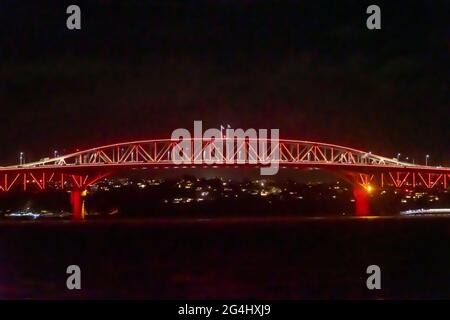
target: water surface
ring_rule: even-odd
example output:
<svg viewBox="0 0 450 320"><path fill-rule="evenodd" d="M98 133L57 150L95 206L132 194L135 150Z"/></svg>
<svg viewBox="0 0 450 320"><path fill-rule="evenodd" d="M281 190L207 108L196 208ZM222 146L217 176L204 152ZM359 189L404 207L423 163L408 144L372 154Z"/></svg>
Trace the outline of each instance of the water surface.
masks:
<svg viewBox="0 0 450 320"><path fill-rule="evenodd" d="M86 299L109 298L165 299L228 298L295 299L334 298L359 299L364 298L383 299L450 298L450 218L444 216L394 217L341 217L337 218L263 217L156 219L117 219L82 221L0 221L0 298L30 298L44 299L81 298ZM70 291L66 289L66 267L72 264L80 265L82 272L82 291ZM366 287L366 267L372 264L380 265L382 272L382 291L369 291Z"/></svg>

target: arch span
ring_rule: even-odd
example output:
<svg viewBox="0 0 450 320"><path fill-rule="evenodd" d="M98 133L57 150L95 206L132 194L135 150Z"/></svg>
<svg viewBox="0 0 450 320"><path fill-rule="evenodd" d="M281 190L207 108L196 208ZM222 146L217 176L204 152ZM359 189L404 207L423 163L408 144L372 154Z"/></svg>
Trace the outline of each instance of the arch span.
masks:
<svg viewBox="0 0 450 320"><path fill-rule="evenodd" d="M0 191L9 191L15 186L21 185L25 191L30 186L43 190L51 184L64 188L70 188L78 193L99 180L113 173L126 169L177 168L230 167L238 168L267 166L267 157L276 162L280 168L316 168L330 170L351 178L355 185L368 191L376 184L382 187L387 185L399 188L406 186L414 188L418 186L429 188L440 187L447 188L450 181L450 168L417 165L343 146L319 142L282 139L278 140L244 139L201 139L191 138L186 143L192 152L185 154L179 140L163 139L140 140L113 144L92 148L61 156L24 164L0 167ZM271 153L259 153L261 140L271 147ZM181 153L186 163L180 165L174 161L173 155ZM214 151L215 162L208 161L212 151ZM233 145L228 149L223 148L228 144Z"/></svg>
<svg viewBox="0 0 450 320"><path fill-rule="evenodd" d="M276 141L269 139L264 140L258 139L220 139L210 140L193 138L188 140L192 147L192 164L197 159L205 160L202 155L208 148L224 149L225 144L232 142L235 146L232 155L236 160L239 152L245 152L247 156L258 153L258 142L267 141L270 145L278 143L279 153L279 164L300 164L307 163L343 165L363 165L407 167L414 167L413 164L399 161L394 158L388 158L353 148L332 144L317 142L281 139ZM169 164L173 163L172 152L179 148L179 141L168 139L154 139L148 140L131 141L96 147L61 156L24 164L21 168L30 168L44 166L66 166L71 165L75 166L102 164L109 165L140 163L155 164ZM197 141L202 146L195 151L194 145ZM224 156L221 162L226 163L225 152L220 156ZM5 168L13 168L18 166L11 166Z"/></svg>

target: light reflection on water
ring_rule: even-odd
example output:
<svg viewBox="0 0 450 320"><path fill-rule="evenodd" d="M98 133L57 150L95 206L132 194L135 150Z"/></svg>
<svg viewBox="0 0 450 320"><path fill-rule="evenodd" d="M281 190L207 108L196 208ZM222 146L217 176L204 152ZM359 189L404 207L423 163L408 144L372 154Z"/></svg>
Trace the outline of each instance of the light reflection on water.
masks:
<svg viewBox="0 0 450 320"><path fill-rule="evenodd" d="M0 217L0 224L13 224L17 223L26 224L30 223L67 224L129 224L150 224L161 225L165 224L169 225L196 224L202 225L213 224L266 224L275 223L279 224L288 223L296 223L320 221L327 222L341 222L353 220L402 220L425 219L446 219L450 217L450 214L444 213L426 213L428 214L390 215L344 216L339 215L333 216L278 216L274 215L270 216L232 216L226 217L222 216L218 217L197 217L193 216L189 217L131 217L121 216L113 217L109 216L101 217L88 217L83 220L74 220L69 217L50 217L46 216L42 217Z"/></svg>
<svg viewBox="0 0 450 320"><path fill-rule="evenodd" d="M181 298L255 298L268 299L347 298L352 299L369 298L444 298L449 296L448 286L450 221L448 215L418 216L363 216L309 217L290 216L242 217L127 218L113 217L80 221L39 219L26 221L8 219L0 224L0 298L69 298L73 299L118 298L170 299ZM365 288L366 266L376 263L385 271L383 280L386 285L382 292L372 293ZM71 264L78 264L83 270L83 290L79 294L66 290L66 267Z"/></svg>

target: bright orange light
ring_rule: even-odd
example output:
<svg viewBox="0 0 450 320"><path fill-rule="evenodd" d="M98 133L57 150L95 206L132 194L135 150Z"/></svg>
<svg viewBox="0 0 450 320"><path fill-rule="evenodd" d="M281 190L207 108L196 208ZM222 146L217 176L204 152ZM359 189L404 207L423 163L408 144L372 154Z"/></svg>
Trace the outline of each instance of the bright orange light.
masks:
<svg viewBox="0 0 450 320"><path fill-rule="evenodd" d="M84 197L87 195L87 190L85 190L81 192L81 196Z"/></svg>
<svg viewBox="0 0 450 320"><path fill-rule="evenodd" d="M369 191L369 193L373 191L373 187L370 185L366 185L365 188L367 191L368 193Z"/></svg>

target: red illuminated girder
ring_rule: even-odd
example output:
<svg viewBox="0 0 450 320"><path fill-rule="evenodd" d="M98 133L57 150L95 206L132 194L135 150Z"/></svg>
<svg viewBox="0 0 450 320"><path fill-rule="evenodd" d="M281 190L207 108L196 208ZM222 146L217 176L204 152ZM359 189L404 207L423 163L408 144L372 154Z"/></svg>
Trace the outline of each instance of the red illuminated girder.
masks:
<svg viewBox="0 0 450 320"><path fill-rule="evenodd" d="M382 166L408 167L412 165L394 159L376 155L356 149L337 145L318 142L282 139L278 140L247 138L234 138L204 139L193 138L182 141L191 146L187 155L182 149L179 140L163 139L134 141L97 147L62 156L23 165L23 168L47 166L74 166L100 164L111 165L139 163L150 164L169 164L173 162L172 156L173 152L180 152L184 159L196 164L203 164L205 151L213 149L224 164L227 159L236 159L239 154L244 154L248 160L250 155L257 160L264 160L259 151L263 142L271 146L276 146L275 149L279 155L276 160L283 164L323 164L334 165L338 164L347 165ZM231 142L235 144L231 150L229 155L225 153L225 145Z"/></svg>
<svg viewBox="0 0 450 320"><path fill-rule="evenodd" d="M360 185L366 188L372 184L370 183L373 183L375 176L374 174L367 174L359 173L358 175L359 181L358 181Z"/></svg>
<svg viewBox="0 0 450 320"><path fill-rule="evenodd" d="M14 187L21 186L23 190L32 187L38 190L42 190L47 189L49 185L56 186L59 188L71 188L84 189L89 186L94 184L101 179L113 173L127 169L140 167L135 164L131 166L127 165L93 165L52 167L53 171L46 171L50 168L39 167L31 168L23 168L1 172L0 168L0 191L9 191ZM442 186L445 189L449 187L450 178L450 174L413 171L381 171L379 167L372 167L373 173L367 173L367 168L359 165L350 166L346 165L342 166L331 166L331 170L344 177L352 183L366 188L370 186L381 186L379 187L391 186L396 188L411 187L425 187L429 189ZM206 168L210 167L217 168L222 166L211 165L185 166L180 166L167 164L163 166L144 166L148 168ZM300 165L294 164L289 166L283 163L282 168L302 168L315 167L330 170L330 166L308 165ZM237 168L259 167L259 165L240 164L240 165L225 166Z"/></svg>
<svg viewBox="0 0 450 320"><path fill-rule="evenodd" d="M50 182L61 181L60 186L69 185L74 188L89 186L108 173L116 173L121 170L162 168L171 169L181 168L230 167L234 168L261 167L268 156L282 168L292 168L296 169L317 168L344 174L350 172L351 181L365 187L375 183L381 186L390 185L399 188L406 186L423 186L430 188L442 185L447 188L450 181L450 168L424 166L401 162L396 159L383 157L359 150L337 145L318 142L282 139L278 140L264 139L198 139L194 138L187 141L189 153L180 147L180 140L163 139L134 141L97 147L58 157L17 166L0 167L0 190L6 191L21 183L24 189L31 185L44 190ZM215 155L222 162L211 165L204 156L213 147ZM260 143L265 141L272 148L267 157L260 154ZM189 163L176 164L172 158L174 154L180 154ZM229 150L224 150L226 144L232 142L234 146ZM243 162L237 161L241 154L245 155Z"/></svg>
<svg viewBox="0 0 450 320"><path fill-rule="evenodd" d="M356 188L362 188L366 189L370 186L377 183L376 182L375 174L369 174L357 172L347 171L345 171L341 176Z"/></svg>
<svg viewBox="0 0 450 320"><path fill-rule="evenodd" d="M108 173L91 174L91 175L86 174L84 175L68 174L61 172L25 172L13 173L0 173L0 191L8 192L15 187L20 187L25 191L30 187L36 190L46 190L50 184L58 188L64 189L69 188L74 189L83 190L97 182L108 175Z"/></svg>
<svg viewBox="0 0 450 320"><path fill-rule="evenodd" d="M442 187L446 190L449 185L450 179L450 174L438 173L431 173L415 172L401 171L373 173L347 172L343 175L354 185L359 185L367 189L371 186L376 186L384 187L389 186L397 188L409 187L413 188L420 187L424 187L430 189L438 187Z"/></svg>
<svg viewBox="0 0 450 320"><path fill-rule="evenodd" d="M389 172L386 174L381 172L381 185L383 188L386 184L388 185L392 185L397 188L401 188L405 186L409 186L413 188L421 186L431 189L436 187L441 186L445 189L447 188L450 177L450 174L439 173L415 172Z"/></svg>

